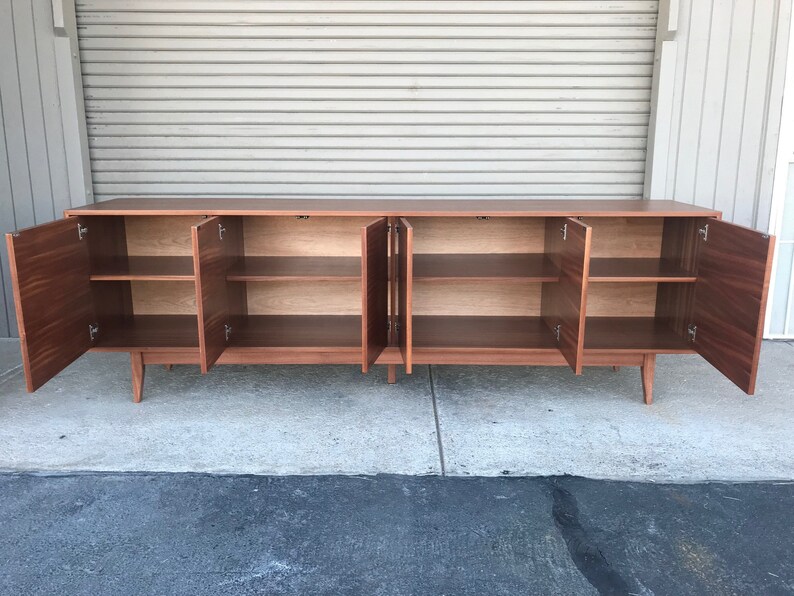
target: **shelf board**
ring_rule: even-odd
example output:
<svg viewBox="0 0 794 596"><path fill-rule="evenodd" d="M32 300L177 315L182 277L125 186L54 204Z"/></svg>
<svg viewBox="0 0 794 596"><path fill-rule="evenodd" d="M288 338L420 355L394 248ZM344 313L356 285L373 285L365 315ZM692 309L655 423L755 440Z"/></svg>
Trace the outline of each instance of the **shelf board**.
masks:
<svg viewBox="0 0 794 596"><path fill-rule="evenodd" d="M197 317L192 315L136 315L131 317L102 325L94 347L100 349L126 351L133 351L148 348L152 349L171 348L198 348L198 324Z"/></svg>
<svg viewBox="0 0 794 596"><path fill-rule="evenodd" d="M252 315L244 318L237 327L233 326L230 342L230 347L273 347L314 349L319 348L362 348L362 325L360 316L324 315Z"/></svg>
<svg viewBox="0 0 794 596"><path fill-rule="evenodd" d="M460 348L483 349L559 349L556 340L551 330L540 317L496 316L413 316L413 345L417 348Z"/></svg>
<svg viewBox="0 0 794 596"><path fill-rule="evenodd" d="M227 281L281 281L288 280L297 281L302 280L325 281L353 281L361 279L361 257L245 257L234 264L227 274Z"/></svg>
<svg viewBox="0 0 794 596"><path fill-rule="evenodd" d="M662 321L651 317L594 317L586 319L585 330L585 351L622 351L669 353L689 353L693 352L692 346L679 336Z"/></svg>
<svg viewBox="0 0 794 596"><path fill-rule="evenodd" d="M195 279L194 273L193 260L191 256L130 256L101 261L93 266L90 281L129 281L133 280L174 281L190 281Z"/></svg>
<svg viewBox="0 0 794 596"><path fill-rule="evenodd" d="M698 279L694 274L683 269L671 261L665 259L643 258L593 258L590 262L590 269L589 282L620 282L693 283Z"/></svg>
<svg viewBox="0 0 794 596"><path fill-rule="evenodd" d="M421 280L449 281L454 280L490 280L513 281L554 282L559 281L559 271L545 254L414 254L414 279Z"/></svg>

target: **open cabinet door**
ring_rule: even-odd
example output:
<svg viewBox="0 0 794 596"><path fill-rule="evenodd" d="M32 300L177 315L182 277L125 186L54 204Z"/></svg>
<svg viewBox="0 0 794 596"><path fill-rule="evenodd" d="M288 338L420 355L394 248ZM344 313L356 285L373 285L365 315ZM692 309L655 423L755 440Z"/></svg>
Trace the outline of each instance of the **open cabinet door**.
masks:
<svg viewBox="0 0 794 596"><path fill-rule="evenodd" d="M22 358L28 392L35 391L90 348L98 330L96 322L90 280L89 254L86 223L82 218L75 217L25 229L6 235L21 344Z"/></svg>
<svg viewBox="0 0 794 596"><path fill-rule="evenodd" d="M398 333L400 350L405 366L406 374L412 374L412 306L413 284L413 229L410 223L402 217L398 224L398 286L399 290L398 311Z"/></svg>
<svg viewBox="0 0 794 596"><path fill-rule="evenodd" d="M586 309L592 229L582 222L572 218L549 218L546 223L546 253L560 270L559 282L553 283L545 283L543 287L541 313L548 326L557 335L559 349L577 376L582 374Z"/></svg>
<svg viewBox="0 0 794 596"><path fill-rule="evenodd" d="M201 372L206 373L218 359L225 349L231 332L231 312L226 276L231 263L231 248L236 242L237 227L235 218L211 217L192 228L192 237L197 306Z"/></svg>
<svg viewBox="0 0 794 596"><path fill-rule="evenodd" d="M388 344L388 231L387 218L383 217L362 228L362 371L366 373Z"/></svg>
<svg viewBox="0 0 794 596"><path fill-rule="evenodd" d="M697 261L698 265L690 338L696 351L734 383L748 394L754 393L774 244L774 238L751 229L711 218L701 220L699 224L700 244Z"/></svg>

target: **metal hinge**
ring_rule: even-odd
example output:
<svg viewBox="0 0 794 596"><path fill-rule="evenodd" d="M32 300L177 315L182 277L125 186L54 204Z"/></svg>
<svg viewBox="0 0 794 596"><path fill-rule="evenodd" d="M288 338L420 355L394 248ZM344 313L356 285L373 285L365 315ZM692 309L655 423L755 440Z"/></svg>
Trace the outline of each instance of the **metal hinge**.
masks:
<svg viewBox="0 0 794 596"><path fill-rule="evenodd" d="M310 218L310 216L308 215L298 215L294 217L299 220L306 220Z"/></svg>
<svg viewBox="0 0 794 596"><path fill-rule="evenodd" d="M91 342L95 341L99 333L99 328L98 324L89 324L89 333Z"/></svg>
<svg viewBox="0 0 794 596"><path fill-rule="evenodd" d="M389 321L391 320L387 321L387 331L391 331L391 321Z"/></svg>
<svg viewBox="0 0 794 596"><path fill-rule="evenodd" d="M693 324L690 323L687 327L687 331L688 337L690 342L695 342L696 338L697 330L697 326Z"/></svg>
<svg viewBox="0 0 794 596"><path fill-rule="evenodd" d="M223 225L219 223L218 226L219 236L220 240L223 240L224 239L224 235L226 231L226 229Z"/></svg>
<svg viewBox="0 0 794 596"><path fill-rule="evenodd" d="M78 228L78 236L80 240L84 239L88 232L88 228L87 227L82 225L78 222L77 226Z"/></svg>
<svg viewBox="0 0 794 596"><path fill-rule="evenodd" d="M232 332L232 328L229 324L225 324L224 326L225 330L225 341L228 342L230 338Z"/></svg>
<svg viewBox="0 0 794 596"><path fill-rule="evenodd" d="M560 232L562 236L563 241L567 240L567 233L568 225L566 222L560 230Z"/></svg>
<svg viewBox="0 0 794 596"><path fill-rule="evenodd" d="M489 216L476 216L476 219L478 220L487 221L485 220L490 220L491 217Z"/></svg>
<svg viewBox="0 0 794 596"><path fill-rule="evenodd" d="M387 233L392 231L392 224L387 224Z"/></svg>
<svg viewBox="0 0 794 596"><path fill-rule="evenodd" d="M702 237L703 241L708 241L709 224L705 224L703 227L698 229L698 234Z"/></svg>
<svg viewBox="0 0 794 596"><path fill-rule="evenodd" d="M561 324L557 324L553 329L553 332L557 342L561 341L560 340L561 330Z"/></svg>

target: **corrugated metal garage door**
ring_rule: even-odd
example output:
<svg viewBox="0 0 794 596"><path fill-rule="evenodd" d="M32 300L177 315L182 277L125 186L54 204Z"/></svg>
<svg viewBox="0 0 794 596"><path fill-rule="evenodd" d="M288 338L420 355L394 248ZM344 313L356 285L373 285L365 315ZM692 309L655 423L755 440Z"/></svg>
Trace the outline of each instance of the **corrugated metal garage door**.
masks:
<svg viewBox="0 0 794 596"><path fill-rule="evenodd" d="M279 0L76 0L95 193L98 199L119 195L438 196L641 197L642 191L658 2L645 0L407 1L365 0L329 1Z"/></svg>

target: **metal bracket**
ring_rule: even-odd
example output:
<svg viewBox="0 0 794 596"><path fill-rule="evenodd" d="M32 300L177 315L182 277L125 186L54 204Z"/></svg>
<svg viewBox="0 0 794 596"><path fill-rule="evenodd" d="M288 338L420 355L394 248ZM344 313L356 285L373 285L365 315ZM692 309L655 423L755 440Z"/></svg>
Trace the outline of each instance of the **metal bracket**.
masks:
<svg viewBox="0 0 794 596"><path fill-rule="evenodd" d="M698 233L702 238L704 242L707 242L708 240L709 224L705 224L703 227L698 229Z"/></svg>
<svg viewBox="0 0 794 596"><path fill-rule="evenodd" d="M89 324L89 333L91 342L95 341L99 333L99 328L98 324Z"/></svg>
<svg viewBox="0 0 794 596"><path fill-rule="evenodd" d="M84 239L88 232L88 228L87 227L82 225L78 222L77 227L78 225L78 236L80 240Z"/></svg>
<svg viewBox="0 0 794 596"><path fill-rule="evenodd" d="M295 219L302 220L306 220L310 218L310 216L308 215L299 215L295 216Z"/></svg>
<svg viewBox="0 0 794 596"><path fill-rule="evenodd" d="M568 225L566 222L560 230L560 232L562 236L563 241L567 240L567 235Z"/></svg>
<svg viewBox="0 0 794 596"><path fill-rule="evenodd" d="M553 332L558 343L560 341L561 329L561 324L557 324L553 329Z"/></svg>
<svg viewBox="0 0 794 596"><path fill-rule="evenodd" d="M225 324L224 326L225 330L225 341L228 342L230 338L232 332L232 328L229 324Z"/></svg>
<svg viewBox="0 0 794 596"><path fill-rule="evenodd" d="M690 323L687 327L687 331L688 337L690 342L695 342L696 338L697 330L697 326L693 324Z"/></svg>
<svg viewBox="0 0 794 596"><path fill-rule="evenodd" d="M490 220L490 216L476 216L476 219L479 220Z"/></svg>
<svg viewBox="0 0 794 596"><path fill-rule="evenodd" d="M219 222L218 227L220 241L224 239L224 235L226 231L225 227L221 224Z"/></svg>

